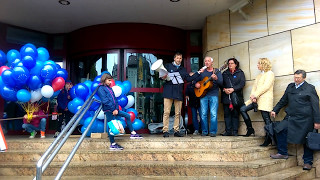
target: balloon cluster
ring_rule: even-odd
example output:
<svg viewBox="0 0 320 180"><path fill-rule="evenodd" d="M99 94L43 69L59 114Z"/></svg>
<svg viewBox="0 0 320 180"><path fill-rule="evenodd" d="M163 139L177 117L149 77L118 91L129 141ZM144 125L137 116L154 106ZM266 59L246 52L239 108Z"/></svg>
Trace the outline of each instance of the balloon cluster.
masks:
<svg viewBox="0 0 320 180"><path fill-rule="evenodd" d="M0 93L3 99L20 103L33 103L39 101L44 98L53 98L59 94L61 89L64 87L66 78L68 77L68 72L59 65L53 61L49 59L49 53L47 49L43 47L36 48L33 44L28 43L21 47L20 51L13 49L9 50L6 54L0 50Z"/></svg>
<svg viewBox="0 0 320 180"><path fill-rule="evenodd" d="M144 124L141 120L137 118L139 113L132 107L134 103L134 97L131 95L127 95L131 89L131 85L130 81L116 81L112 80L112 82L110 86L113 90L116 97L119 105L119 109L125 111L130 114L130 118L134 130L138 130L143 128ZM99 86L101 77L105 73L110 73L105 71L100 75L99 75L92 81L88 80L82 83L77 84L71 88L70 93L73 100L68 103L68 109L73 113L77 113L86 100L95 89ZM86 113L81 120L80 123L82 125L81 132L85 131L92 119L100 104L94 101ZM90 130L87 136L90 136L92 132L95 133L100 133L104 131L104 112L101 110L98 115L90 129ZM118 118L122 123L124 128L127 126L126 121L122 118ZM94 96L95 99L100 100L100 98L96 93Z"/></svg>

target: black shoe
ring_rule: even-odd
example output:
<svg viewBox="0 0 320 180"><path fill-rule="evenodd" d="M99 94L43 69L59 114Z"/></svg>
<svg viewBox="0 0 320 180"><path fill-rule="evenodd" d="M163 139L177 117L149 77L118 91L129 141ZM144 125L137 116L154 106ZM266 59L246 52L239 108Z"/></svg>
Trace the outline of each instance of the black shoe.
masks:
<svg viewBox="0 0 320 180"><path fill-rule="evenodd" d="M173 135L175 136L173 137L183 137L184 135L183 134L179 132L175 132Z"/></svg>
<svg viewBox="0 0 320 180"><path fill-rule="evenodd" d="M233 136L238 136L238 132L233 132Z"/></svg>
<svg viewBox="0 0 320 180"><path fill-rule="evenodd" d="M232 133L226 132L225 132L220 135L224 136L232 136Z"/></svg>
<svg viewBox="0 0 320 180"><path fill-rule="evenodd" d="M175 132L174 135L176 137L184 137L184 135L183 134L179 132Z"/></svg>
<svg viewBox="0 0 320 180"><path fill-rule="evenodd" d="M208 136L208 134L201 134L201 136Z"/></svg>
<svg viewBox="0 0 320 180"><path fill-rule="evenodd" d="M216 137L216 134L210 134L210 137Z"/></svg>
<svg viewBox="0 0 320 180"><path fill-rule="evenodd" d="M168 132L164 132L163 136L164 138L169 137L169 133Z"/></svg>
<svg viewBox="0 0 320 180"><path fill-rule="evenodd" d="M266 147L270 144L272 144L272 141L270 137L268 136L266 137L265 138L265 142L264 140L263 144L259 145L262 147Z"/></svg>
<svg viewBox="0 0 320 180"><path fill-rule="evenodd" d="M249 128L248 129L248 130L246 134L246 135L243 136L248 137L249 137L252 133L254 137L255 136L255 132L253 128L251 127Z"/></svg>

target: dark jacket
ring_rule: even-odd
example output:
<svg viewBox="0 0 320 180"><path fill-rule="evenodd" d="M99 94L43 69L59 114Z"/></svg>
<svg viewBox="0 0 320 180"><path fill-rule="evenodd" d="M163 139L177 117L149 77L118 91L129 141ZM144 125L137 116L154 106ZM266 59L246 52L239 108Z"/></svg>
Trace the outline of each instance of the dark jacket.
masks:
<svg viewBox="0 0 320 180"><path fill-rule="evenodd" d="M59 94L57 98L58 105L58 109L63 110L64 110L68 107L68 103L72 100L70 95L69 91L68 91L64 88Z"/></svg>
<svg viewBox="0 0 320 180"><path fill-rule="evenodd" d="M319 102L319 98L316 91L314 86L306 82L297 89L295 87L295 82L288 85L286 90L284 94L273 110L275 112L278 114L281 108L288 105L285 110L286 114L287 114L284 120L281 121L275 128L276 132L279 132L284 129L288 127L288 134L287 139L288 143L299 144L305 144L305 138L308 132L312 131L315 123L320 123Z"/></svg>
<svg viewBox="0 0 320 180"><path fill-rule="evenodd" d="M183 92L184 84L173 84L172 81L166 81L163 86L163 96L164 98L173 99L181 101L183 101ZM171 63L169 63L165 65L165 67L169 73L175 72L179 72L183 80L188 82L193 80L199 76L199 73L194 73L194 75L193 76L189 76L189 75L184 67L180 66L178 68Z"/></svg>
<svg viewBox="0 0 320 180"><path fill-rule="evenodd" d="M101 101L101 102L103 105L103 111L107 111L112 112L115 110L119 110L118 102L116 98L112 89L112 88L109 87L105 85L101 85L97 88L99 88L97 92L99 97L100 97Z"/></svg>
<svg viewBox="0 0 320 180"><path fill-rule="evenodd" d="M199 108L200 106L200 98L196 96L194 90L196 82L197 81L192 81L192 82L188 84L185 92L185 96L189 96L189 106L195 108Z"/></svg>
<svg viewBox="0 0 320 180"><path fill-rule="evenodd" d="M229 88L233 87L234 91L237 95L239 98L243 100L243 88L245 85L245 77L244 73L241 69L237 69L233 74L228 69L222 73L223 79L223 84L222 88ZM222 95L221 102L224 104L228 104L230 103L229 96L230 95L228 95L222 91Z"/></svg>

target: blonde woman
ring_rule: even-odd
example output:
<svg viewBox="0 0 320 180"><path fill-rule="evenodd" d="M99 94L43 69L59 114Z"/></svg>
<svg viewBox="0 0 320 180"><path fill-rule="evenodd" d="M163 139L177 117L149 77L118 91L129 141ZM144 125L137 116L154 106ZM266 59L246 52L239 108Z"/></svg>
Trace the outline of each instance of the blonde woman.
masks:
<svg viewBox="0 0 320 180"><path fill-rule="evenodd" d="M269 115L273 108L273 96L274 78L275 80L274 74L271 70L272 66L270 61L266 58L260 58L258 62L257 67L261 72L256 78L252 90L250 94L250 99L240 108L240 112L244 120L247 127L247 132L245 136L247 137L251 135L251 134L255 134L249 115L246 113L250 110L255 109L257 104L257 110L260 110L263 119L266 125L271 123L270 115ZM265 142L259 146L268 146L272 142L271 137L267 136L266 135Z"/></svg>

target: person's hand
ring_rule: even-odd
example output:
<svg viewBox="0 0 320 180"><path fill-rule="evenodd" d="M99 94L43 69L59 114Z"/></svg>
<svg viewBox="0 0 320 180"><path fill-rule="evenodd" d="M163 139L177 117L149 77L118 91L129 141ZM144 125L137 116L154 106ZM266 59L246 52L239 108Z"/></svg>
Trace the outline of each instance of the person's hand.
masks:
<svg viewBox="0 0 320 180"><path fill-rule="evenodd" d="M200 87L200 83L197 83L196 82L195 87L199 89Z"/></svg>
<svg viewBox="0 0 320 180"><path fill-rule="evenodd" d="M253 101L253 99L257 99L256 98L254 95L250 95L250 100Z"/></svg>
<svg viewBox="0 0 320 180"><path fill-rule="evenodd" d="M257 103L257 99L255 98L251 100L253 101L251 102Z"/></svg>
<svg viewBox="0 0 320 180"><path fill-rule="evenodd" d="M113 113L114 116L118 115L118 110L114 110Z"/></svg>
<svg viewBox="0 0 320 180"><path fill-rule="evenodd" d="M271 111L270 114L271 117L275 118L276 117L276 113L273 111Z"/></svg>
<svg viewBox="0 0 320 180"><path fill-rule="evenodd" d="M161 77L161 78L165 80L166 79L168 75L167 74Z"/></svg>
<svg viewBox="0 0 320 180"><path fill-rule="evenodd" d="M212 79L217 80L218 80L218 78L214 73L211 75Z"/></svg>
<svg viewBox="0 0 320 180"><path fill-rule="evenodd" d="M24 119L27 119L28 118L27 113L25 116L24 114Z"/></svg>
<svg viewBox="0 0 320 180"><path fill-rule="evenodd" d="M68 111L68 108L65 108L64 111Z"/></svg>
<svg viewBox="0 0 320 180"><path fill-rule="evenodd" d="M320 129L320 123L314 123L314 129Z"/></svg>

